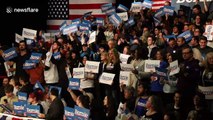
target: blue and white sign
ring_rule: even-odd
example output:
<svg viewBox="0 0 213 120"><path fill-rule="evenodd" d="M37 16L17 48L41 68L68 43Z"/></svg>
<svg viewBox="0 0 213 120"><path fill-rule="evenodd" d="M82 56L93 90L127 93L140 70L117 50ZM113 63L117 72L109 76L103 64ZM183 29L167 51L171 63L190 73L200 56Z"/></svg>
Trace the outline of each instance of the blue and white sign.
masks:
<svg viewBox="0 0 213 120"><path fill-rule="evenodd" d="M78 32L78 28L76 24L71 24L67 26L62 30L64 35L65 35L76 32L77 30Z"/></svg>
<svg viewBox="0 0 213 120"><path fill-rule="evenodd" d="M135 23L134 18L132 17L130 18L129 18L128 22L129 26L133 26Z"/></svg>
<svg viewBox="0 0 213 120"><path fill-rule="evenodd" d="M40 113L40 106L36 105L27 105L26 108L26 115L31 117L38 118L38 114Z"/></svg>
<svg viewBox="0 0 213 120"><path fill-rule="evenodd" d="M193 36L190 30L189 30L187 31L186 31L180 34L177 38L184 37L187 43L188 42L192 39Z"/></svg>
<svg viewBox="0 0 213 120"><path fill-rule="evenodd" d="M114 14L116 11L114 6L112 7L108 9L107 9L105 13L107 14L105 15L109 15L107 16Z"/></svg>
<svg viewBox="0 0 213 120"><path fill-rule="evenodd" d="M59 30L61 31L67 26L67 22L65 20L60 26Z"/></svg>
<svg viewBox="0 0 213 120"><path fill-rule="evenodd" d="M72 20L71 24L73 25L77 25L81 23L81 22L80 18L79 18Z"/></svg>
<svg viewBox="0 0 213 120"><path fill-rule="evenodd" d="M80 79L74 78L69 78L69 88L72 90L79 90L80 86Z"/></svg>
<svg viewBox="0 0 213 120"><path fill-rule="evenodd" d="M112 3L107 3L109 4L105 4L101 6L101 8L102 12L106 12L108 9L112 7Z"/></svg>
<svg viewBox="0 0 213 120"><path fill-rule="evenodd" d="M127 12L129 9L125 6L121 4L118 4L120 5L116 8L120 11L123 12Z"/></svg>
<svg viewBox="0 0 213 120"><path fill-rule="evenodd" d="M45 89L44 88L38 80L36 83L37 84L35 84L33 89L36 90L34 89L40 88L44 93Z"/></svg>
<svg viewBox="0 0 213 120"><path fill-rule="evenodd" d="M142 4L143 7L151 9L152 7L153 2L149 0L144 0Z"/></svg>
<svg viewBox="0 0 213 120"><path fill-rule="evenodd" d="M172 38L176 39L176 36L174 35L165 35L167 36L163 36L167 41L168 42L170 38Z"/></svg>
<svg viewBox="0 0 213 120"><path fill-rule="evenodd" d="M156 12L154 16L155 18L159 18L164 15L165 15L165 13L163 9L163 7L158 10Z"/></svg>
<svg viewBox="0 0 213 120"><path fill-rule="evenodd" d="M27 93L23 92L18 92L18 101L23 102L27 102Z"/></svg>
<svg viewBox="0 0 213 120"><path fill-rule="evenodd" d="M104 19L102 18L96 18L96 24L100 26L104 26Z"/></svg>
<svg viewBox="0 0 213 120"><path fill-rule="evenodd" d="M79 24L79 29L82 33L82 31L86 31L86 32L90 31L90 25L88 24Z"/></svg>
<svg viewBox="0 0 213 120"><path fill-rule="evenodd" d="M35 63L30 60L26 60L24 64L23 65L23 69L28 70L29 69L33 69L35 67Z"/></svg>
<svg viewBox="0 0 213 120"><path fill-rule="evenodd" d="M57 52L53 54L54 59L56 60L60 60L61 59L61 55L60 52Z"/></svg>
<svg viewBox="0 0 213 120"><path fill-rule="evenodd" d="M121 18L115 13L116 14L112 14L109 18L110 22L115 26L118 27L122 22Z"/></svg>
<svg viewBox="0 0 213 120"><path fill-rule="evenodd" d="M64 113L66 120L74 120L74 116L76 116L74 114L75 110L74 109L69 107L65 107L64 109Z"/></svg>
<svg viewBox="0 0 213 120"><path fill-rule="evenodd" d="M75 105L74 109L75 107L75 113L74 113L75 115L75 119L80 120L89 120L90 112L90 110L88 109L79 107Z"/></svg>
<svg viewBox="0 0 213 120"><path fill-rule="evenodd" d="M168 70L164 68L155 67L156 74L160 77L163 77L166 81L168 77Z"/></svg>
<svg viewBox="0 0 213 120"><path fill-rule="evenodd" d="M40 53L32 53L30 59L31 61L35 63L39 63L39 59L41 58L42 54Z"/></svg>
<svg viewBox="0 0 213 120"><path fill-rule="evenodd" d="M5 61L7 61L16 57L17 56L16 49L15 48L11 48L6 50L3 52L3 57Z"/></svg>
<svg viewBox="0 0 213 120"><path fill-rule="evenodd" d="M171 6L164 6L163 10L165 14L167 14L171 16L173 16L174 12L174 10L175 8Z"/></svg>
<svg viewBox="0 0 213 120"><path fill-rule="evenodd" d="M22 115L26 112L25 105L26 105L25 102L13 102L13 104L14 112L19 115L21 114Z"/></svg>

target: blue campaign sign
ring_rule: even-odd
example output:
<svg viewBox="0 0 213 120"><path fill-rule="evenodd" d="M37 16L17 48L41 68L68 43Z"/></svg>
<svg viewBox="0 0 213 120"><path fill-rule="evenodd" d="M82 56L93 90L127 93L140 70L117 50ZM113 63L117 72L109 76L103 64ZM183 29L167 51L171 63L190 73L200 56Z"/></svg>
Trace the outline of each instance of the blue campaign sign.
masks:
<svg viewBox="0 0 213 120"><path fill-rule="evenodd" d="M67 22L65 20L60 26L59 30L62 31L64 27L65 28L67 26Z"/></svg>
<svg viewBox="0 0 213 120"><path fill-rule="evenodd" d="M72 20L72 23L73 25L77 25L81 23L81 19L79 18Z"/></svg>
<svg viewBox="0 0 213 120"><path fill-rule="evenodd" d="M62 88L60 87L54 86L50 86L49 91L50 92L52 88L54 88L58 89L58 94L60 97Z"/></svg>
<svg viewBox="0 0 213 120"><path fill-rule="evenodd" d="M79 29L82 33L82 31L86 31L86 32L90 31L90 25L88 24L79 24Z"/></svg>
<svg viewBox="0 0 213 120"><path fill-rule="evenodd" d="M112 7L112 3L108 3L101 6L101 8L102 12L106 12L106 10Z"/></svg>
<svg viewBox="0 0 213 120"><path fill-rule="evenodd" d="M77 106L73 107L75 108L75 119L80 120L88 120L89 119L90 111L89 109L83 108Z"/></svg>
<svg viewBox="0 0 213 120"><path fill-rule="evenodd" d="M144 0L142 4L143 7L148 8L152 8L152 6L153 2L149 0Z"/></svg>
<svg viewBox="0 0 213 120"><path fill-rule="evenodd" d="M164 6L163 10L165 14L169 14L169 15L173 16L174 12L174 10L175 8L171 6Z"/></svg>
<svg viewBox="0 0 213 120"><path fill-rule="evenodd" d="M115 6L111 7L108 9L107 9L105 13L107 14L105 15L109 15L108 16L116 13L115 7L113 7Z"/></svg>
<svg viewBox="0 0 213 120"><path fill-rule="evenodd" d="M74 78L69 78L69 88L73 90L79 90L80 86L80 79Z"/></svg>
<svg viewBox="0 0 213 120"><path fill-rule="evenodd" d="M76 32L77 30L78 32L78 27L77 26L79 25L75 24L71 24L67 26L62 30L63 35L64 34L65 35Z"/></svg>
<svg viewBox="0 0 213 120"><path fill-rule="evenodd" d="M23 92L18 92L18 101L25 102L27 102L27 93Z"/></svg>
<svg viewBox="0 0 213 120"><path fill-rule="evenodd" d="M187 31L186 31L180 34L177 38L184 37L187 43L188 42L192 39L193 36L190 30L189 30Z"/></svg>
<svg viewBox="0 0 213 120"><path fill-rule="evenodd" d="M64 114L66 118L66 120L74 120L74 114L75 110L74 109L69 107L65 107L64 110Z"/></svg>
<svg viewBox="0 0 213 120"><path fill-rule="evenodd" d="M104 19L102 18L96 18L96 24L100 26L104 26Z"/></svg>
<svg viewBox="0 0 213 120"><path fill-rule="evenodd" d="M36 90L34 89L40 88L44 93L45 90L39 81L37 81L36 84L35 84L33 89Z"/></svg>
<svg viewBox="0 0 213 120"><path fill-rule="evenodd" d="M154 16L155 18L159 18L164 15L165 15L165 13L163 9L163 7L158 10L156 12Z"/></svg>
<svg viewBox="0 0 213 120"><path fill-rule="evenodd" d="M23 69L27 70L28 69L33 69L35 67L35 63L30 60L26 60L24 64L23 65Z"/></svg>
<svg viewBox="0 0 213 120"><path fill-rule="evenodd" d="M39 59L41 58L42 54L40 53L32 53L30 59L31 61L35 63L39 63Z"/></svg>
<svg viewBox="0 0 213 120"><path fill-rule="evenodd" d="M19 114L24 114L26 112L25 105L26 107L26 103L24 102L13 102L14 111L15 113L21 115Z"/></svg>
<svg viewBox="0 0 213 120"><path fill-rule="evenodd" d="M61 56L60 52L57 52L53 54L54 59L56 60L60 60Z"/></svg>
<svg viewBox="0 0 213 120"><path fill-rule="evenodd" d="M170 38L172 38L176 39L176 36L174 35L167 35L162 37L166 38L167 42L168 42Z"/></svg>
<svg viewBox="0 0 213 120"><path fill-rule="evenodd" d="M3 57L5 61L7 61L16 57L17 55L16 49L14 47L9 49L8 49L3 52Z"/></svg>
<svg viewBox="0 0 213 120"><path fill-rule="evenodd" d="M129 9L125 6L121 4L119 4L119 6L117 8L119 11L124 12L128 11Z"/></svg>
<svg viewBox="0 0 213 120"><path fill-rule="evenodd" d="M109 17L110 22L115 26L118 27L122 22L121 18L115 13L113 14Z"/></svg>
<svg viewBox="0 0 213 120"><path fill-rule="evenodd" d="M132 26L135 24L134 18L130 17L128 21L128 23L131 27Z"/></svg>
<svg viewBox="0 0 213 120"><path fill-rule="evenodd" d="M156 73L159 77L163 77L166 81L168 77L168 70L164 68L155 67Z"/></svg>
<svg viewBox="0 0 213 120"><path fill-rule="evenodd" d="M38 105L27 105L26 108L26 115L30 117L33 117L37 118L39 113L40 113L40 106Z"/></svg>

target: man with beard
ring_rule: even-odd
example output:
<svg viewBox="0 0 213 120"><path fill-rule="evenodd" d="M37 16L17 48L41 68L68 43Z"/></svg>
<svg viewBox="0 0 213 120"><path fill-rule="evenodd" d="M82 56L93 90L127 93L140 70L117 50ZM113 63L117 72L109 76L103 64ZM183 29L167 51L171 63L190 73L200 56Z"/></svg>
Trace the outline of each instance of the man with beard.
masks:
<svg viewBox="0 0 213 120"><path fill-rule="evenodd" d="M10 68L9 71L11 72L15 71L16 72L15 76L16 78L20 78L20 76L28 77L27 73L26 72L23 68L23 63L24 65L25 61L29 59L30 55L30 54L27 50L27 46L25 41L20 41L18 48L18 55L14 60L16 64L16 68Z"/></svg>

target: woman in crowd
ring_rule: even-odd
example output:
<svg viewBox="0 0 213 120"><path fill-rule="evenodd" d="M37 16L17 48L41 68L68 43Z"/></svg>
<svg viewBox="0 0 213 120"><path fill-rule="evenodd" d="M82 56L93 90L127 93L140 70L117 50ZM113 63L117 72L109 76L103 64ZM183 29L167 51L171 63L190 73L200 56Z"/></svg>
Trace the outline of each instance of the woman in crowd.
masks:
<svg viewBox="0 0 213 120"><path fill-rule="evenodd" d="M42 105L40 103L43 99L43 94L42 90L38 89L37 88L34 92L30 93L29 97L28 98L28 103L31 105L39 106L40 108L39 114L40 113L44 113L44 109Z"/></svg>

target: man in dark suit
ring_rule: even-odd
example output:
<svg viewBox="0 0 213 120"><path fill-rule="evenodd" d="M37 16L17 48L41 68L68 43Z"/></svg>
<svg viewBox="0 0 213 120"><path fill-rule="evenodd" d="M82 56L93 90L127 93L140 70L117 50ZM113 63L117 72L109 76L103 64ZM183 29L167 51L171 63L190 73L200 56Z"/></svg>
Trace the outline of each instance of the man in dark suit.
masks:
<svg viewBox="0 0 213 120"><path fill-rule="evenodd" d="M63 120L64 110L64 106L61 100L58 96L58 89L54 88L52 88L50 92L50 100L52 101L47 113L48 114L44 114L40 113L39 116L38 114L39 118L45 118L47 120Z"/></svg>

